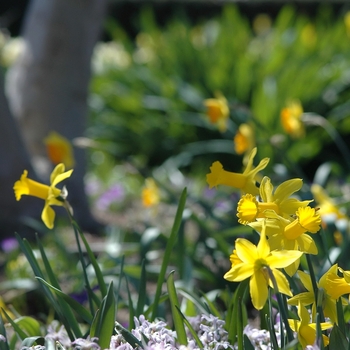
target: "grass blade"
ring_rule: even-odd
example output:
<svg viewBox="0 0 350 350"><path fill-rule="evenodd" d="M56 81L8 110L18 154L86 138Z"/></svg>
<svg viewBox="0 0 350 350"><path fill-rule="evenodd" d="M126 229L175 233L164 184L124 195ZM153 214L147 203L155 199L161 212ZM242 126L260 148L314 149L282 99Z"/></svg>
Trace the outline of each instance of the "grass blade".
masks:
<svg viewBox="0 0 350 350"><path fill-rule="evenodd" d="M182 221L182 217L185 206L187 193L186 187L182 193L180 199L175 218L171 233L167 243L158 279L156 291L153 303L153 310L151 320L154 320L156 316L163 283L165 278L165 274L170 260L170 256L173 248L175 244L178 232Z"/></svg>
<svg viewBox="0 0 350 350"><path fill-rule="evenodd" d="M177 311L177 309L179 306L173 275L174 271L172 271L169 276L167 281L167 285L169 297L169 299L171 307L173 320L175 329L177 334L177 338L178 342L182 345L187 345L188 341L187 340L186 332L184 326L183 320L181 316Z"/></svg>

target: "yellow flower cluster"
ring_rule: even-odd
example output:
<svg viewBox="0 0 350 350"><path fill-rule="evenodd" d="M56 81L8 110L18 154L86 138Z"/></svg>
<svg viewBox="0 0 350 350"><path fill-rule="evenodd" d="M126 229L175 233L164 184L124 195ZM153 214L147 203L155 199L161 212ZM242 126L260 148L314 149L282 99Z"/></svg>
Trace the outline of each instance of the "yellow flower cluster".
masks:
<svg viewBox="0 0 350 350"><path fill-rule="evenodd" d="M221 185L230 186L241 190L242 194L237 206L237 215L239 224L248 225L260 233L260 240L256 246L248 240L243 238L236 239L233 252L230 258L232 268L223 276L227 281L238 282L249 279L249 287L251 299L254 307L259 310L263 308L267 300L269 287L276 288L275 292L279 292L289 296L288 303L297 307L299 320L289 319L289 327L298 334L298 339L303 348L316 342L316 298L310 275L298 269L303 254L318 254L318 249L310 234L315 234L320 230L321 224L320 211L310 206L311 200L299 200L295 195L303 186L303 179L296 178L285 181L275 188L268 176L263 177L259 185L256 181L257 174L267 166L269 159L263 159L255 169L253 165L253 160L257 152L255 147L249 155L249 161L246 168L242 174L229 172L224 169L220 162L214 162L207 177L207 181L210 187ZM336 300L345 294L350 294L350 271L344 271L335 264L320 278L317 284L317 288L323 291L318 298L317 305L322 305L324 316L329 318L330 322L320 322L321 330L330 329L337 320ZM296 295L293 294L285 274L279 269L283 269L290 277L297 273L306 291ZM330 211L341 217L335 206L323 194L318 187L314 186L311 190L318 195L317 201L322 201L322 209ZM328 336L322 335L325 347L329 342ZM311 317L306 309L307 305L311 305Z"/></svg>

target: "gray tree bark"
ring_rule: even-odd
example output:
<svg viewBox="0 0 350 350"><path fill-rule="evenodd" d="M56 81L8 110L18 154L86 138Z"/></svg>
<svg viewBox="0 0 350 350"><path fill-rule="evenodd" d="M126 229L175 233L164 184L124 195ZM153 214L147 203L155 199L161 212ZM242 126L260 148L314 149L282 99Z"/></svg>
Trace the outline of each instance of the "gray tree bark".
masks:
<svg viewBox="0 0 350 350"><path fill-rule="evenodd" d="M71 140L84 134L87 114L87 98L90 75L90 63L94 46L99 37L105 12L106 0L32 0L26 18L23 30L23 36L25 43L24 52L8 72L6 90L13 113L19 120L19 124L23 133L24 141L29 152L34 157L39 157L45 155L45 148L43 141L50 131L56 131ZM98 230L99 226L90 213L88 202L84 189L84 177L86 169L85 154L83 150L74 148L76 163L72 177L68 180L67 185L69 195L68 199L74 210L75 216L82 228L91 232Z"/></svg>

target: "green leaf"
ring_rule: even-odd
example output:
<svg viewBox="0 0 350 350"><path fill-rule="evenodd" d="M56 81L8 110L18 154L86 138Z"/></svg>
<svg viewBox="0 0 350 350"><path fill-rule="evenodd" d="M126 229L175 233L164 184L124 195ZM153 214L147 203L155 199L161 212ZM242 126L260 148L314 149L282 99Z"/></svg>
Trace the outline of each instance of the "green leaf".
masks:
<svg viewBox="0 0 350 350"><path fill-rule="evenodd" d="M110 340L114 330L115 322L115 314L116 310L114 293L113 286L113 282L111 282L107 291L106 295L102 301L100 311L94 321L97 320L93 328L92 326L90 333L90 337L96 337L100 340L98 343L102 349L109 348Z"/></svg>
<svg viewBox="0 0 350 350"><path fill-rule="evenodd" d="M29 337L23 340L21 346L24 347L32 347L34 345L44 345L45 341L45 338L41 336L31 336L33 337Z"/></svg>
<svg viewBox="0 0 350 350"><path fill-rule="evenodd" d="M136 309L136 316L140 316L144 311L146 300L146 280L147 282L146 275L145 260L143 260L141 266L141 274L139 284L138 297Z"/></svg>
<svg viewBox="0 0 350 350"><path fill-rule="evenodd" d="M0 314L0 334L4 336L6 338L6 342L0 341L0 350L9 350L9 344L8 346L7 336L5 328L2 317Z"/></svg>
<svg viewBox="0 0 350 350"><path fill-rule="evenodd" d="M155 295L153 303L153 310L151 320L154 320L156 316L158 306L161 293L162 287L164 281L166 270L169 264L170 258L171 253L175 244L178 232L182 221L182 217L185 206L187 193L186 187L182 192L176 214L174 222L171 233L166 246L160 272L158 278L157 286Z"/></svg>
<svg viewBox="0 0 350 350"><path fill-rule="evenodd" d="M41 334L39 322L35 319L31 317L27 316L23 316L23 317L18 318L15 320L14 321L20 328L26 332L28 336L33 337L38 336Z"/></svg>
<svg viewBox="0 0 350 350"><path fill-rule="evenodd" d="M107 293L107 289L106 284L104 280L102 272L98 263L86 239L84 235L81 231L79 231L80 235L81 238L84 244L89 257L91 263L94 269L95 273L98 283L102 296L103 297L105 297Z"/></svg>
<svg viewBox="0 0 350 350"><path fill-rule="evenodd" d="M330 334L329 343L329 350L347 350L349 346L349 342L346 337L345 335L335 323Z"/></svg>
<svg viewBox="0 0 350 350"><path fill-rule="evenodd" d="M204 347L199 337L197 332L195 331L190 323L178 307L179 306L175 306L177 311L182 318L184 323L185 323L193 337L197 344L200 349L204 349Z"/></svg>
<svg viewBox="0 0 350 350"><path fill-rule="evenodd" d="M179 303L178 300L175 286L173 276L174 271L172 271L169 276L167 282L167 286L172 313L173 320L175 329L177 334L177 338L178 342L182 345L187 345L188 343L185 329L182 316L177 312L177 308L179 307Z"/></svg>
<svg viewBox="0 0 350 350"><path fill-rule="evenodd" d="M20 339L23 340L29 336L17 325L15 321L12 320L10 316L6 313L6 312L2 307L2 311L5 315L8 321L12 326Z"/></svg>
<svg viewBox="0 0 350 350"><path fill-rule="evenodd" d="M134 348L137 346L140 346L143 350L143 346L142 342L137 339L132 333L117 322L116 321L116 326L115 326L118 332L120 332L126 341Z"/></svg>
<svg viewBox="0 0 350 350"><path fill-rule="evenodd" d="M243 337L244 350L254 350L255 348L246 334L244 334ZM279 347L275 348L273 349L279 349L277 348Z"/></svg>
<svg viewBox="0 0 350 350"><path fill-rule="evenodd" d="M56 293L56 295L60 297L68 304L69 304L71 308L89 324L93 323L92 322L92 315L78 302L74 299L68 295L62 292L61 290L54 287L44 280L38 277L37 278L39 281L47 286Z"/></svg>
<svg viewBox="0 0 350 350"><path fill-rule="evenodd" d="M129 329L133 329L134 327L134 320L135 312L131 295L128 280L126 275L125 277L126 281L126 285L128 297L128 302L129 320Z"/></svg>

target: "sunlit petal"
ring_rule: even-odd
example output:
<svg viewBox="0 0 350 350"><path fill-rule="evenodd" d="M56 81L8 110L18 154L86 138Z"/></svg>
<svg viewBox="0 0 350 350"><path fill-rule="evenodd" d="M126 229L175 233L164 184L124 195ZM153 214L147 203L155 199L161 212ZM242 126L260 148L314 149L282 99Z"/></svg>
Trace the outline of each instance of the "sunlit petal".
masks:
<svg viewBox="0 0 350 350"><path fill-rule="evenodd" d="M55 211L47 204L46 203L42 212L41 218L45 225L50 229L51 229L54 227Z"/></svg>
<svg viewBox="0 0 350 350"><path fill-rule="evenodd" d="M302 256L303 252L298 251L294 250L284 250L280 251L272 251L269 257L265 258L268 264L271 268L284 268L290 265Z"/></svg>
<svg viewBox="0 0 350 350"><path fill-rule="evenodd" d="M258 271L251 277L249 285L250 285L250 293L253 305L257 310L261 310L264 306L266 302L268 295L268 289L265 276L264 276L262 272Z"/></svg>
<svg viewBox="0 0 350 350"><path fill-rule="evenodd" d="M225 279L234 282L239 282L244 280L251 276L254 272L254 265L245 263L240 263L242 264L233 265L231 268L224 276Z"/></svg>
<svg viewBox="0 0 350 350"><path fill-rule="evenodd" d="M257 247L252 243L246 239L240 238L238 238L235 243L235 247L237 256L244 262L247 263L254 263L254 262L258 257L257 251Z"/></svg>
<svg viewBox="0 0 350 350"><path fill-rule="evenodd" d="M273 273L274 276L276 280L279 292L289 296L292 296L292 292L291 292L289 284L287 279L282 272L278 270L274 270Z"/></svg>
<svg viewBox="0 0 350 350"><path fill-rule="evenodd" d="M291 179L284 182L277 187L274 194L275 199L277 199L280 201L284 200L291 196L294 193L300 190L303 184L303 183L302 179L298 178L294 178L296 179Z"/></svg>

